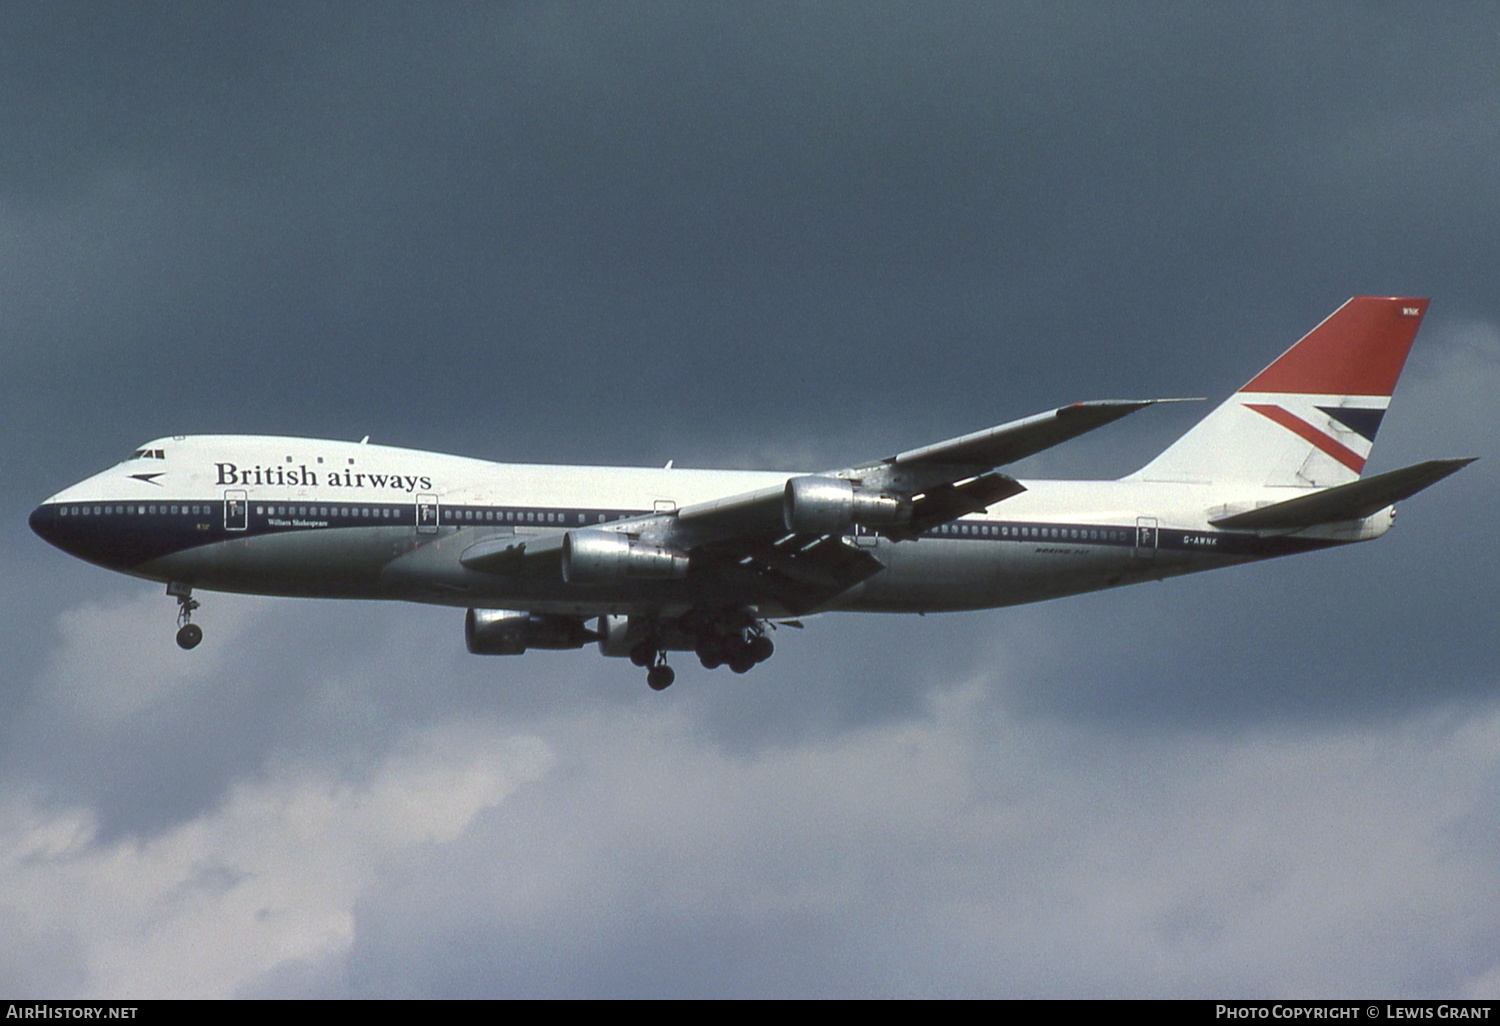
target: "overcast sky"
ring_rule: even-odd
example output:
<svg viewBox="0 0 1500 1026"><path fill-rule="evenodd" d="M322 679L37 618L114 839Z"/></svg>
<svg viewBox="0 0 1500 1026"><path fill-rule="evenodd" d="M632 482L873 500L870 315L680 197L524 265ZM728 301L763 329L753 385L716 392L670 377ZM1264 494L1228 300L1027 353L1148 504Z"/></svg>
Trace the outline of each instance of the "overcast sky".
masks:
<svg viewBox="0 0 1500 1026"><path fill-rule="evenodd" d="M1500 16L1490 4L818 4L10 4L0 25L0 654L0 993L16 996L1500 996L1500 689L1496 689L1495 397L1500 390ZM585 651L483 660L463 652L460 610L202 595L205 644L189 655L173 645L174 605L158 587L75 562L29 534L24 518L40 500L163 434L258 431L380 441L502 460L776 468L839 466L1082 399L1227 394L1352 294L1434 298L1369 470L1445 455L1485 459L1402 506L1395 531L1375 544L1020 609L927 618L829 616L777 637L777 658L743 678L683 663L670 691L649 693L635 667ZM1029 462L1032 475L1115 476L1135 469L1205 410L1153 409Z"/></svg>

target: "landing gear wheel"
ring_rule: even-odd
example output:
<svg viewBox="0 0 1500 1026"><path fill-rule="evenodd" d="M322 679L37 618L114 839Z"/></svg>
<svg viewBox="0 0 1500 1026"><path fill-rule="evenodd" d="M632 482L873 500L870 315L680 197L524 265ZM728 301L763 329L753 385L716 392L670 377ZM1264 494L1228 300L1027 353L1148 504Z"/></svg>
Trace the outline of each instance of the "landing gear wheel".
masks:
<svg viewBox="0 0 1500 1026"><path fill-rule="evenodd" d="M648 643L643 643L634 647L629 654L630 662L639 667L651 667L656 657L656 649Z"/></svg>
<svg viewBox="0 0 1500 1026"><path fill-rule="evenodd" d="M756 663L765 662L774 652L774 645L771 640L763 635L757 635L749 640L749 654Z"/></svg>
<svg viewBox="0 0 1500 1026"><path fill-rule="evenodd" d="M191 587L178 582L172 582L167 585L167 594L177 599L179 609L177 617L179 629L176 635L176 641L180 648L187 650L193 649L202 641L203 633L201 628L191 623L192 613L200 607L200 603L192 597Z"/></svg>
<svg viewBox="0 0 1500 1026"><path fill-rule="evenodd" d="M755 660L747 651L741 650L735 652L728 661L728 665L735 674L743 674L749 671L755 664Z"/></svg>
<svg viewBox="0 0 1500 1026"><path fill-rule="evenodd" d="M661 691L672 685L675 679L675 673L669 665L663 664L652 667L647 673L647 684L652 690Z"/></svg>
<svg viewBox="0 0 1500 1026"><path fill-rule="evenodd" d="M703 667L710 670L715 669L724 664L725 660L725 654L723 646L717 639L707 639L699 643L696 652Z"/></svg>

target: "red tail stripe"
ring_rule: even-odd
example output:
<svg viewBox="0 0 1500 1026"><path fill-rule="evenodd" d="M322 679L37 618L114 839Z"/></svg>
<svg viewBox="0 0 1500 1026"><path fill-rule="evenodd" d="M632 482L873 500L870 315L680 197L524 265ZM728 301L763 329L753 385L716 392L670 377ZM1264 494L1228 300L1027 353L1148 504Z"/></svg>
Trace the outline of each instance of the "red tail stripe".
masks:
<svg viewBox="0 0 1500 1026"><path fill-rule="evenodd" d="M1391 396L1429 302L1425 298L1363 297L1349 300L1245 386L1241 391L1347 395Z"/></svg>
<svg viewBox="0 0 1500 1026"><path fill-rule="evenodd" d="M1366 461L1363 457L1312 425L1279 406L1267 404L1247 404L1246 407L1265 416L1279 425L1293 432L1357 474L1361 473Z"/></svg>

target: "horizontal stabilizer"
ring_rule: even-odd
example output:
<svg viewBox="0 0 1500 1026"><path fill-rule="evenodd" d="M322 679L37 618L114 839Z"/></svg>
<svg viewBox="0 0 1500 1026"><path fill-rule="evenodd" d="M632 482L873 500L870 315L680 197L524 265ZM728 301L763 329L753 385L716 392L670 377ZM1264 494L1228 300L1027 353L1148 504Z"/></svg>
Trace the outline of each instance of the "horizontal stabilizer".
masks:
<svg viewBox="0 0 1500 1026"><path fill-rule="evenodd" d="M1365 518L1400 500L1406 499L1473 462L1474 457L1428 461L1252 510L1210 520L1215 527L1239 530L1263 530L1294 529Z"/></svg>

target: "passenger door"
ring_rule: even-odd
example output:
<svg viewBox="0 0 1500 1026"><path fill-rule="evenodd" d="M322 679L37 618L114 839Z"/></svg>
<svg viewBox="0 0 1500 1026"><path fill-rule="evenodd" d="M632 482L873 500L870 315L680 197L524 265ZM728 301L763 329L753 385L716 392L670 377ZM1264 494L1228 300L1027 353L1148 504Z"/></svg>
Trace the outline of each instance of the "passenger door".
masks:
<svg viewBox="0 0 1500 1026"><path fill-rule="evenodd" d="M231 489L224 492L224 526L226 531L245 531L248 527L248 507L247 492L243 490Z"/></svg>
<svg viewBox="0 0 1500 1026"><path fill-rule="evenodd" d="M439 501L437 496L433 494L418 494L416 498L416 518L417 534L437 534L439 519Z"/></svg>
<svg viewBox="0 0 1500 1026"><path fill-rule="evenodd" d="M1135 555L1149 558L1156 556L1158 545L1158 519L1153 517L1137 517Z"/></svg>

